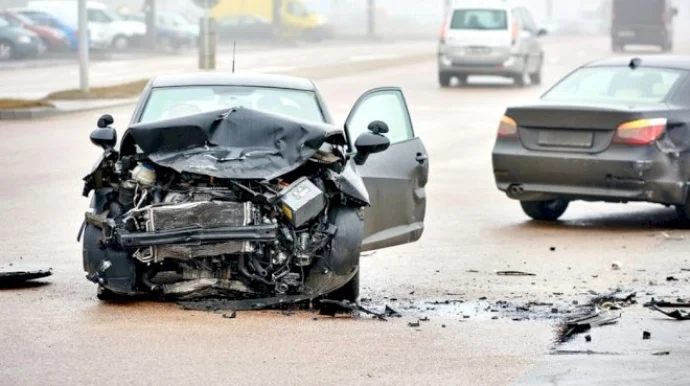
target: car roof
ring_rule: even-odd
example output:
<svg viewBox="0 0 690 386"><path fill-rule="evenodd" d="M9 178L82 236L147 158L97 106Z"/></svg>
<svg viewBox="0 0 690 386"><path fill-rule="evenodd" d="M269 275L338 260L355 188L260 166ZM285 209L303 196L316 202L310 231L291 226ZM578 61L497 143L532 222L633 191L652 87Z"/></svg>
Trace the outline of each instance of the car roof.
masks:
<svg viewBox="0 0 690 386"><path fill-rule="evenodd" d="M628 66L633 59L639 59L639 67L650 67L674 69L685 70L690 70L690 56L686 55L643 55L641 56L620 56L593 61L583 66L584 67L624 66Z"/></svg>
<svg viewBox="0 0 690 386"><path fill-rule="evenodd" d="M279 88L309 91L315 91L316 87L312 81L305 78L281 75L254 73L203 72L197 72L195 73L187 73L157 76L152 80L151 87L155 88L168 87L197 86L217 86L221 85L236 86L245 86Z"/></svg>
<svg viewBox="0 0 690 386"><path fill-rule="evenodd" d="M505 0L473 0L463 2L462 5L455 5L451 8L454 10L477 9L500 10L508 10L514 8L515 6L509 2Z"/></svg>

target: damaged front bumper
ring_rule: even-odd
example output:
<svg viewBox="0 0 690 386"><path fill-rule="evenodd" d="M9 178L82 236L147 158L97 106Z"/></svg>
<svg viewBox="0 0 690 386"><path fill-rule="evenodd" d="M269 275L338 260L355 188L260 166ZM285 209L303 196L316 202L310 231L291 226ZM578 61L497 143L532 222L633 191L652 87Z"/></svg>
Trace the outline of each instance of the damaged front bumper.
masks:
<svg viewBox="0 0 690 386"><path fill-rule="evenodd" d="M122 246L126 248L135 248L174 244L203 243L216 243L230 241L243 241L266 242L274 240L277 236L277 225L272 224L268 225L261 225L249 226L207 228L193 227L185 229L177 229L164 231L146 232L121 232L117 234L117 242Z"/></svg>
<svg viewBox="0 0 690 386"><path fill-rule="evenodd" d="M498 189L506 193L509 198L525 201L537 201L555 199L619 202L638 201L658 203L668 205L677 205L686 203L688 192L687 179L685 175L687 161L675 155L661 152L654 145L645 147L636 148L613 145L606 151L598 154L540 152L528 150L509 141L498 140L494 149L493 156L494 175Z"/></svg>

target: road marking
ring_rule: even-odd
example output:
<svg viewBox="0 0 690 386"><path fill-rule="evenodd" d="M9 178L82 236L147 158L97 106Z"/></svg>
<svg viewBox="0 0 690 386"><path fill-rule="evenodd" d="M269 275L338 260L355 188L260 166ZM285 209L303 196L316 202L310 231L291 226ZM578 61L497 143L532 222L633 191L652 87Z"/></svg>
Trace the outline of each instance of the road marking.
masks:
<svg viewBox="0 0 690 386"><path fill-rule="evenodd" d="M278 73L294 71L296 69L295 67L279 66L267 66L263 67L258 67L245 69L236 72L265 73Z"/></svg>
<svg viewBox="0 0 690 386"><path fill-rule="evenodd" d="M368 61L381 60L392 59L401 57L400 55L394 54L373 54L369 55L362 55L350 57L349 61L354 62L359 62Z"/></svg>

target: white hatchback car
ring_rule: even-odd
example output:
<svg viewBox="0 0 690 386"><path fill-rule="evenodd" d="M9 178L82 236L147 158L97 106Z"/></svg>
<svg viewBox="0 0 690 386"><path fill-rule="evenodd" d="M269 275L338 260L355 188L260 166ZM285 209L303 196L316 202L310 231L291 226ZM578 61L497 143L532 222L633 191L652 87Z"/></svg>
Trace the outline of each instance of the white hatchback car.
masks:
<svg viewBox="0 0 690 386"><path fill-rule="evenodd" d="M539 28L526 7L507 5L503 2L479 2L480 6L463 5L454 7L448 15L442 28L438 53L438 72L440 86L445 87L450 85L452 77L457 77L462 84L472 75L493 75L512 78L517 86L524 86L529 82L536 84L541 83L541 74L544 58L540 37L546 34L546 30Z"/></svg>

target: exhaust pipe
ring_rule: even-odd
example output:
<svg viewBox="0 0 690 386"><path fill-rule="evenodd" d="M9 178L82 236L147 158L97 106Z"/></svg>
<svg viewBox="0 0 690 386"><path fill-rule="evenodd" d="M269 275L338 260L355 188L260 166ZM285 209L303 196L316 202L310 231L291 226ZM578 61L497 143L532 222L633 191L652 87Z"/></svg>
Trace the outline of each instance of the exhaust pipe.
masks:
<svg viewBox="0 0 690 386"><path fill-rule="evenodd" d="M512 185L508 187L508 192L510 196L519 196L523 194L524 194L524 187L521 185Z"/></svg>

